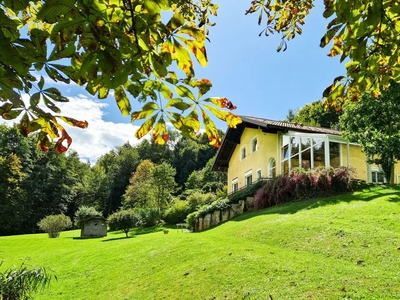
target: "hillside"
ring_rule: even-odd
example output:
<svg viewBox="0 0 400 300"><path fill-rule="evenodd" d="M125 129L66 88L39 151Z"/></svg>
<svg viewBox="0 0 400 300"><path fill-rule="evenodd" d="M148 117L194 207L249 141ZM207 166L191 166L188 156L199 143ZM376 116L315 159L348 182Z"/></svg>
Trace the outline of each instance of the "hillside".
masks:
<svg viewBox="0 0 400 300"><path fill-rule="evenodd" d="M56 272L59 281L53 281L52 286L34 299L225 299L398 299L400 292L400 188L375 187L364 191L337 197L299 202L245 214L215 228L201 233L182 233L170 228L170 233L138 231L130 238L125 238L123 233L113 232L103 239L73 239L79 236L79 231L62 232L59 239L50 239L44 234L0 237L0 255L4 260L4 265L18 264L21 258L29 257L31 266L48 266Z"/></svg>

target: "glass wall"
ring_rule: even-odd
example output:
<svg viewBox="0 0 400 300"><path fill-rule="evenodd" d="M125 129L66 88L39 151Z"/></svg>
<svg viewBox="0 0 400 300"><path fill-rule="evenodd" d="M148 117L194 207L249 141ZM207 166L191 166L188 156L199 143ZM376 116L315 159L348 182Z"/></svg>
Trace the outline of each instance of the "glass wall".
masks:
<svg viewBox="0 0 400 300"><path fill-rule="evenodd" d="M319 167L323 167L329 165L335 168L339 167L341 163L340 143L338 142L329 141L329 138L324 135L318 136L314 135L309 137L305 134L305 136L298 135L294 136L286 135L282 137L281 158L282 174L288 174L290 170L296 168L311 169ZM329 157L325 156L329 153Z"/></svg>

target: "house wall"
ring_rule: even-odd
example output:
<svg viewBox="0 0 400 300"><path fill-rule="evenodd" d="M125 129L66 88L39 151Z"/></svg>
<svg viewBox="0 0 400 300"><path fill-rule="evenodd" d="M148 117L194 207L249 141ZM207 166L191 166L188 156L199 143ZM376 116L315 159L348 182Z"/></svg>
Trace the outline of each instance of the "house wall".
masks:
<svg viewBox="0 0 400 300"><path fill-rule="evenodd" d="M348 154L348 149L346 144L342 144L342 155L343 165L345 166L349 166L355 169L356 172L355 177L358 179L368 181L368 169L366 161L366 157L364 153L361 151L361 147L357 145L349 145L349 155ZM350 157L350 162L348 162L348 156L351 156Z"/></svg>
<svg viewBox="0 0 400 300"><path fill-rule="evenodd" d="M240 145L236 146L229 163L228 174L228 193L232 193L232 182L236 177L238 180L239 189L245 186L245 175L251 171L253 182L257 180L257 170L261 168L261 177L267 177L269 159L274 158L276 163L276 174L279 174L280 170L278 151L278 135L268 133L264 134L260 129L245 128L245 129L241 137L241 141ZM258 147L257 151L252 152L252 140L257 137ZM241 160L241 152L243 147L246 147L246 157Z"/></svg>
<svg viewBox="0 0 400 300"><path fill-rule="evenodd" d="M228 193L232 193L232 181L237 179L238 189L242 188L246 185L245 178L246 174L251 174L253 182L257 180L257 170L261 170L261 177L268 177L268 165L271 158L275 159L276 165L276 174L281 174L280 151L280 141L281 136L277 134L264 133L259 129L245 128L241 137L240 145L236 146L229 163L228 174ZM342 165L354 168L356 172L355 177L361 180L370 181L369 173L372 166L367 166L365 154L361 151L361 147L357 145L353 145L341 144ZM395 183L400 183L400 164L395 165ZM258 150L252 153L252 141L255 137L258 141ZM243 160L241 156L243 147L246 147L246 156Z"/></svg>

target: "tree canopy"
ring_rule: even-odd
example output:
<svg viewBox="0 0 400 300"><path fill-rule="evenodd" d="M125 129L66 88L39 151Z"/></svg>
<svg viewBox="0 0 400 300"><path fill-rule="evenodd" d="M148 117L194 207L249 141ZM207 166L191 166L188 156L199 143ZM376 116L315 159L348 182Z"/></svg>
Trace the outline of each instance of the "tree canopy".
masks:
<svg viewBox="0 0 400 300"><path fill-rule="evenodd" d="M297 110L289 110L286 120L290 122L298 123L311 126L316 126L320 127L336 129L339 125L339 118L342 113L342 109L336 109L330 106L326 107L322 101L315 101L310 104L307 104L301 108Z"/></svg>
<svg viewBox="0 0 400 300"><path fill-rule="evenodd" d="M366 154L368 163L376 164L381 167L385 175L386 179L389 183L394 183L394 165L400 158L400 84L393 83L388 90L382 90L382 95L379 100L375 99L371 93L365 94L361 102L348 102L344 107L344 112L340 119L340 123L343 130L343 135L351 141L359 143Z"/></svg>
<svg viewBox="0 0 400 300"><path fill-rule="evenodd" d="M236 107L226 98L205 96L213 84L207 79L195 79L195 65L207 66L206 42L208 30L213 26L212 19L217 13L218 6L209 0L64 0L0 0L0 102L0 115L5 119L19 118L21 132L26 135L32 132L39 132L38 146L46 151L54 140L56 152L65 152L73 141L62 124L67 124L84 128L88 125L86 121L76 120L63 115L56 103L68 101L56 88L49 86L46 77L67 83L72 81L86 88L89 93L101 99L112 93L122 114L131 116L131 121L144 120L136 135L139 139L150 132L158 143L165 143L168 138L166 122L170 122L186 136L194 136L203 124L211 144L218 146L221 140L210 114L227 122L229 126L235 127L241 120L229 111ZM370 90L374 97L380 96L381 87L387 87L391 80L400 82L400 4L395 0L359 0L355 1L339 0L325 0L324 17L330 20L327 30L320 43L320 47L330 47L329 56L340 56L340 62L346 61L347 76L338 76L323 93L326 103L338 107L347 99L358 100L361 94ZM300 34L306 18L313 6L314 0L261 0L250 2L246 14L259 14L258 23L265 27L260 34L282 33L282 40L277 50L285 51L289 40ZM141 110L133 111L131 103L134 98L144 105ZM22 100L24 95L29 95L29 101Z"/></svg>

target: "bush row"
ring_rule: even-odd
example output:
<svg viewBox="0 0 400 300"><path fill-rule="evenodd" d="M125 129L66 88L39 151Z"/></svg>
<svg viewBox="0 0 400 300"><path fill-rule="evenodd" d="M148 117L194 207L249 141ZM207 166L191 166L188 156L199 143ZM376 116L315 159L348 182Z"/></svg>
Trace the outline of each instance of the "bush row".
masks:
<svg viewBox="0 0 400 300"><path fill-rule="evenodd" d="M208 214L212 213L217 210L223 210L231 207L230 201L227 197L226 199L218 199L210 204L201 206L198 210L189 214L186 219L186 223L188 224L189 229L194 229L196 220L199 217L203 217Z"/></svg>
<svg viewBox="0 0 400 300"><path fill-rule="evenodd" d="M272 181L268 181L255 193L254 205L256 209L260 209L279 204L292 200L298 200L316 197L323 197L338 194L352 190L351 180L355 171L351 168L341 167L335 169L330 167L329 168L321 167L313 170L306 171L303 169L296 169L291 171L288 176L281 176Z"/></svg>

